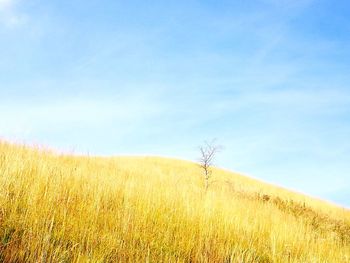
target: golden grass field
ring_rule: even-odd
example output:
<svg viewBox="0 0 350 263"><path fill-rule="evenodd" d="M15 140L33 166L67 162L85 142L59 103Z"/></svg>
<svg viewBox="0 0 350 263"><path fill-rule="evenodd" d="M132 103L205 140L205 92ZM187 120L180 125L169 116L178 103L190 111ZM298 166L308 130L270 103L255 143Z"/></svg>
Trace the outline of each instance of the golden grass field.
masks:
<svg viewBox="0 0 350 263"><path fill-rule="evenodd" d="M184 161L152 157L122 157L110 158L61 155L53 152L0 142L0 262L311 262L350 262L350 211L333 205L295 193L237 174L218 169L214 170L210 187L206 193L204 189L204 180L198 165Z"/></svg>

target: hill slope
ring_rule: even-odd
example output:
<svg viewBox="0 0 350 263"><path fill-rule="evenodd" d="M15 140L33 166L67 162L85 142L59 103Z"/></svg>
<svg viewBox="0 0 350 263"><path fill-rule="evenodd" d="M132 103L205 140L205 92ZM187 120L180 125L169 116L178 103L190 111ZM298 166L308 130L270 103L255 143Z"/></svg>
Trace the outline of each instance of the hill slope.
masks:
<svg viewBox="0 0 350 263"><path fill-rule="evenodd" d="M7 262L350 262L350 211L236 174L216 169L208 192L204 192L204 182L200 171L196 164L172 159L131 157L109 158L64 156L0 142L0 261Z"/></svg>

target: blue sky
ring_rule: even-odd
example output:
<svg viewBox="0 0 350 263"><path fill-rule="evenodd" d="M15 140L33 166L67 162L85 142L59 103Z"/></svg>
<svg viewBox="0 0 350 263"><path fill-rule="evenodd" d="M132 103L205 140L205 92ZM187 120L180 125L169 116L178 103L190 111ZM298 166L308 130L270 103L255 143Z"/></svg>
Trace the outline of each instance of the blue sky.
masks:
<svg viewBox="0 0 350 263"><path fill-rule="evenodd" d="M196 160L198 156L197 146L207 139L215 138L226 148L217 157L217 165L308 194L321 197L350 207L350 61L350 5L349 1L275 0L247 1L166 1L58 0L47 1L35 0L0 0L0 136L5 139L46 145L60 150L101 155L140 154L161 155Z"/></svg>

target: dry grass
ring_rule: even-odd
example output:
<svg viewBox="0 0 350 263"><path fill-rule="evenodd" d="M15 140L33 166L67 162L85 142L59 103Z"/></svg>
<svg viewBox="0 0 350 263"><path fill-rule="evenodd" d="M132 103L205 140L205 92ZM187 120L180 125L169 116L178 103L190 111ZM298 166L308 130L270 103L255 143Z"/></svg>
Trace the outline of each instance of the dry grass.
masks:
<svg viewBox="0 0 350 263"><path fill-rule="evenodd" d="M10 145L2 142L0 146L0 262L168 262L350 262L350 211L235 174L216 169L208 192L204 192L204 182L198 167L194 163L158 158L105 158L62 156L45 151Z"/></svg>

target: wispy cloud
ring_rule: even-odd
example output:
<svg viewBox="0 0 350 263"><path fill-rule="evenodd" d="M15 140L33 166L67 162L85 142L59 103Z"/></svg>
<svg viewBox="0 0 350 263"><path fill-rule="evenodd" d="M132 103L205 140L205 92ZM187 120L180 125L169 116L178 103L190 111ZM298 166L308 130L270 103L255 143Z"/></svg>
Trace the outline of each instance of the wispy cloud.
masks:
<svg viewBox="0 0 350 263"><path fill-rule="evenodd" d="M19 4L19 0L0 0L0 25L2 24L7 27L11 28L16 27L24 23L25 21L25 16L19 12L18 13L17 6Z"/></svg>
<svg viewBox="0 0 350 263"><path fill-rule="evenodd" d="M13 0L0 0L0 9L3 9L8 8L13 4Z"/></svg>
<svg viewBox="0 0 350 263"><path fill-rule="evenodd" d="M86 130L85 136L91 137L91 130L94 130L96 134L113 135L118 141L122 141L128 133L134 133L145 128L150 120L158 117L162 111L161 105L145 94L129 94L126 96L115 96L107 98L83 98L83 97L61 100L52 100L41 102L3 103L0 107L0 127L1 135L8 139L17 140L35 141L39 138L41 143L45 143L45 137L60 133L61 135L68 133L74 137L75 131L80 133L84 137L82 130ZM79 137L74 143L74 139L68 138L64 145L59 143L53 145L60 148L63 146L79 145Z"/></svg>

